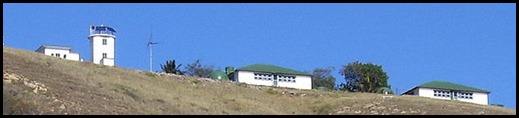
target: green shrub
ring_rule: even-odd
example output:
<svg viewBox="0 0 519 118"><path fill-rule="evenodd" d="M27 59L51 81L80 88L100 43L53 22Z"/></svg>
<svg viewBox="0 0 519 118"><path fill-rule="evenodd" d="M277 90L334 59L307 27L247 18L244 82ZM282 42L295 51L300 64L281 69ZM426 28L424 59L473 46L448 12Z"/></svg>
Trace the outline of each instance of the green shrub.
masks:
<svg viewBox="0 0 519 118"><path fill-rule="evenodd" d="M247 87L248 85L249 84L243 83L238 83L238 86Z"/></svg>
<svg viewBox="0 0 519 118"><path fill-rule="evenodd" d="M267 93L272 94L280 94L280 92L272 88L270 88L266 90Z"/></svg>
<svg viewBox="0 0 519 118"><path fill-rule="evenodd" d="M201 81L197 79L190 81L194 84L198 84L202 82Z"/></svg>
<svg viewBox="0 0 519 118"><path fill-rule="evenodd" d="M149 72L145 72L145 75L151 77L155 78L157 75L153 73Z"/></svg>
<svg viewBox="0 0 519 118"><path fill-rule="evenodd" d="M313 108L315 109L313 110L316 114L321 115L327 115L333 110L333 106L329 104L326 104L324 105L319 106Z"/></svg>
<svg viewBox="0 0 519 118"><path fill-rule="evenodd" d="M24 101L20 98L16 96L15 97L16 93L5 92L7 91L5 90L4 89L3 98L3 115L37 115L38 113L36 106L32 104L28 103Z"/></svg>

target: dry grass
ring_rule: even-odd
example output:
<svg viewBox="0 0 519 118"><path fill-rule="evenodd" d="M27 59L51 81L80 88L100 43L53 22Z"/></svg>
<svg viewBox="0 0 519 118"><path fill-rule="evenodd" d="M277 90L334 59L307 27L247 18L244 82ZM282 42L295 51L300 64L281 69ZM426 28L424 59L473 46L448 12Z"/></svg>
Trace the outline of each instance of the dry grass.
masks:
<svg viewBox="0 0 519 118"><path fill-rule="evenodd" d="M116 67L97 65L87 62L79 62L60 59L28 51L4 47L3 51L4 95L4 114L515 114L515 110L504 108L440 100L409 96L396 96L392 98L384 98L378 94L315 91L305 91L266 87L253 86L222 81L211 82L192 77L163 76L150 73ZM33 92L34 88L27 86L27 82L36 82L47 88L45 92ZM6 74L20 78L26 79L6 79ZM284 94L287 92L292 92L298 95Z"/></svg>

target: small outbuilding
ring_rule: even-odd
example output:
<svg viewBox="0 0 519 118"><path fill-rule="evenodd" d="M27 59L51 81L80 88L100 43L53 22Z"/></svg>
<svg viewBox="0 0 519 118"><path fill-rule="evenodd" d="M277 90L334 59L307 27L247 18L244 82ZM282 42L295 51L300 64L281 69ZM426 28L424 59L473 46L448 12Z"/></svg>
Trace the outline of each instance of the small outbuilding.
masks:
<svg viewBox="0 0 519 118"><path fill-rule="evenodd" d="M473 87L466 86L464 85L441 81L430 81L432 82L425 83L423 84L412 88L403 93L405 95L414 95L432 98L459 101L468 102L487 105L489 104L488 97L490 93L490 91L485 90Z"/></svg>
<svg viewBox="0 0 519 118"><path fill-rule="evenodd" d="M386 87L381 87L377 89L377 93L384 94L393 94L392 90L390 88Z"/></svg>
<svg viewBox="0 0 519 118"><path fill-rule="evenodd" d="M214 79L225 80L229 80L229 79L228 75L224 72L220 70L216 70L209 74L209 78Z"/></svg>
<svg viewBox="0 0 519 118"><path fill-rule="evenodd" d="M273 65L265 64L255 64L236 69L233 75L234 79L233 80L237 82L242 83L257 85L271 86L278 87L282 87L300 89L308 89L306 90L312 89L312 83L311 74L306 73L283 67Z"/></svg>
<svg viewBox="0 0 519 118"><path fill-rule="evenodd" d="M35 52L42 53L49 56L56 57L69 60L81 61L79 55L79 53L73 52L72 53L72 48L68 46L47 45L46 45L43 45L39 47Z"/></svg>

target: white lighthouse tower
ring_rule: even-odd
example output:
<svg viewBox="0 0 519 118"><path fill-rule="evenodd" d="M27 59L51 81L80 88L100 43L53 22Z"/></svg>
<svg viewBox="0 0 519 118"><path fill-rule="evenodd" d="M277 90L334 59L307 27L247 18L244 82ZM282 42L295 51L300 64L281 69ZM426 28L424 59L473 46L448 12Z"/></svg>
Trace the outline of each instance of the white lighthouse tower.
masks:
<svg viewBox="0 0 519 118"><path fill-rule="evenodd" d="M115 64L115 41L116 37L115 35L116 31L111 27L102 25L94 26L96 25L91 25L90 28L90 34L88 38L90 40L90 44L92 48L92 58L91 58L93 63L98 64L112 66L116 65Z"/></svg>

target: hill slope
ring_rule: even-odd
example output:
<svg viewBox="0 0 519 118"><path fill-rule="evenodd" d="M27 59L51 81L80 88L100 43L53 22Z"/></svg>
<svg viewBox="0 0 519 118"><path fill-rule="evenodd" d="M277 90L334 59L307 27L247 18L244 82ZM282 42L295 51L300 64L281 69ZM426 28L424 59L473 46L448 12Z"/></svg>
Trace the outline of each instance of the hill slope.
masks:
<svg viewBox="0 0 519 118"><path fill-rule="evenodd" d="M515 110L497 107L433 99L411 96L402 96L384 97L378 94L335 92L304 91L237 84L226 81L211 81L193 77L160 75L134 70L98 65L87 62L79 62L60 59L29 51L3 47L3 114L511 114L516 115Z"/></svg>

